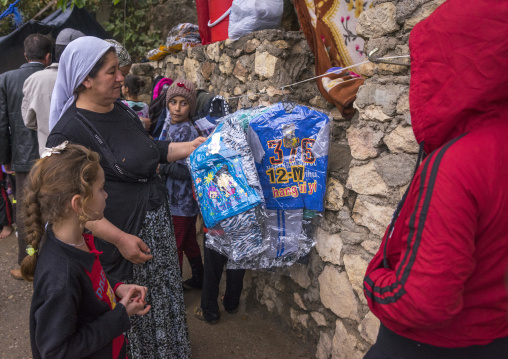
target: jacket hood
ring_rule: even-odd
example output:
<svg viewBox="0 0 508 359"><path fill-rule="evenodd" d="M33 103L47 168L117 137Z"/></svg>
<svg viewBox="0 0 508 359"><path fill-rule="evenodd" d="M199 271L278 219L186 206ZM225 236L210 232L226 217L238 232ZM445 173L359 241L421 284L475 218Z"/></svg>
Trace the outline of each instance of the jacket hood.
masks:
<svg viewBox="0 0 508 359"><path fill-rule="evenodd" d="M411 58L410 110L413 129L418 143L425 141L424 150L429 153L461 134L483 125L488 121L507 119L508 101L508 0L448 0L438 8L426 19L417 24L411 32L409 43Z"/></svg>

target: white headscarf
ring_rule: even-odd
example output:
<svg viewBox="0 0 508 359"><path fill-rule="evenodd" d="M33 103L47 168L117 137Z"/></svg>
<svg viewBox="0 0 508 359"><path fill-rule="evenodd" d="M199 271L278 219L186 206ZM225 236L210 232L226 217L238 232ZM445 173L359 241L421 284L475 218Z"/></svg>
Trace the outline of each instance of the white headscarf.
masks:
<svg viewBox="0 0 508 359"><path fill-rule="evenodd" d="M57 77L51 100L49 123L49 130L51 131L61 117L76 99L74 92L87 76L94 66L112 45L104 40L90 36L87 36L76 39L67 45L60 58Z"/></svg>

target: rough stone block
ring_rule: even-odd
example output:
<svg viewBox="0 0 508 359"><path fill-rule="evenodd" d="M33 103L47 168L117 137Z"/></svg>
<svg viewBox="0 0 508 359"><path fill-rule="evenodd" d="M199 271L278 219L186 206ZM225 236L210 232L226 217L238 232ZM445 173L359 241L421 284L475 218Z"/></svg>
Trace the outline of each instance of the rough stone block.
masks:
<svg viewBox="0 0 508 359"><path fill-rule="evenodd" d="M299 264L295 264L291 266L288 269L291 279L301 287L305 289L307 289L311 284L311 279L308 273L308 267L305 265Z"/></svg>
<svg viewBox="0 0 508 359"><path fill-rule="evenodd" d="M347 132L347 137L349 145L351 148L351 154L353 158L360 160L364 160L376 157L378 154L378 147L384 135L384 133L380 131L377 131L369 127L365 127L359 128L351 126Z"/></svg>
<svg viewBox="0 0 508 359"><path fill-rule="evenodd" d="M362 303L367 304L363 291L363 282L368 264L360 255L346 254L343 259L344 261L346 272L352 284L354 290Z"/></svg>
<svg viewBox="0 0 508 359"><path fill-rule="evenodd" d="M344 206L344 202L343 198L344 194L344 188L342 184L338 180L333 178L329 178L327 183L325 199L325 209L331 210L338 211Z"/></svg>
<svg viewBox="0 0 508 359"><path fill-rule="evenodd" d="M342 250L343 244L340 234L330 234L322 229L318 227L316 238L316 249L319 255L324 262L329 262L336 265L343 265L342 256Z"/></svg>
<svg viewBox="0 0 508 359"><path fill-rule="evenodd" d="M275 73L277 68L278 58L272 55L267 52L262 52L256 51L255 62L255 73L262 78L269 78L273 77Z"/></svg>
<svg viewBox="0 0 508 359"><path fill-rule="evenodd" d="M396 110L397 114L407 114L410 112L409 103L409 94L404 92L398 100L396 107Z"/></svg>
<svg viewBox="0 0 508 359"><path fill-rule="evenodd" d="M359 320L358 311L358 303L350 282L345 272L340 272L334 265L327 265L318 279L320 287L320 295L322 304L341 318L347 318L355 320Z"/></svg>
<svg viewBox="0 0 508 359"><path fill-rule="evenodd" d="M320 108L327 108L329 105L328 101L323 97L321 96L316 96L309 101L311 105Z"/></svg>
<svg viewBox="0 0 508 359"><path fill-rule="evenodd" d="M244 83L246 82L248 72L244 65L240 62L242 61L237 61L235 67L233 71L233 74L236 78Z"/></svg>
<svg viewBox="0 0 508 359"><path fill-rule="evenodd" d="M332 359L359 359L363 358L363 354L358 349L358 341L354 335L348 333L346 328L341 320L337 320L335 332L332 343Z"/></svg>
<svg viewBox="0 0 508 359"><path fill-rule="evenodd" d="M333 335L327 332L321 332L319 340L317 347L316 356L317 359L330 359L333 345Z"/></svg>
<svg viewBox="0 0 508 359"><path fill-rule="evenodd" d="M379 329L380 323L379 319L371 312L369 311L359 325L358 330L360 334L368 343L373 344L376 342L377 337Z"/></svg>
<svg viewBox="0 0 508 359"><path fill-rule="evenodd" d="M220 57L219 62L219 68L223 75L231 75L233 71L233 66L232 59L228 56L226 54L222 54Z"/></svg>
<svg viewBox="0 0 508 359"><path fill-rule="evenodd" d="M412 16L404 22L404 31L408 31L412 29L416 24L429 16L433 12L442 4L446 1L444 0L434 0L423 5L422 7L418 8Z"/></svg>
<svg viewBox="0 0 508 359"><path fill-rule="evenodd" d="M349 175L346 187L360 194L367 195L386 196L388 193L388 187L376 170L374 162L370 161L367 165L362 166L352 167L349 172Z"/></svg>
<svg viewBox="0 0 508 359"><path fill-rule="evenodd" d="M311 312L311 315L313 319L314 319L318 326L327 326L327 322L325 316L322 314L318 312Z"/></svg>
<svg viewBox="0 0 508 359"><path fill-rule="evenodd" d="M309 314L302 314L296 310L292 308L290 308L290 317L293 323L293 326L298 328L299 327L309 328L308 327Z"/></svg>
<svg viewBox="0 0 508 359"><path fill-rule="evenodd" d="M329 168L328 166L330 172L338 172L336 173L347 175L352 158L349 146L340 143L335 141L331 144L330 148L329 157Z"/></svg>
<svg viewBox="0 0 508 359"><path fill-rule="evenodd" d="M260 44L261 42L257 39L253 39L248 41L247 41L245 45L245 52L247 53L251 53L255 52L257 48Z"/></svg>
<svg viewBox="0 0 508 359"><path fill-rule="evenodd" d="M389 134L384 138L384 142L387 146L391 152L396 153L404 152L409 153L418 153L419 149L419 146L415 138L413 131L411 127L404 127L399 125Z"/></svg>
<svg viewBox="0 0 508 359"><path fill-rule="evenodd" d="M358 224L366 227L373 233L381 237L383 236L394 212L393 208L387 206L377 205L370 203L365 200L365 196L358 196L353 209L353 220Z"/></svg>
<svg viewBox="0 0 508 359"><path fill-rule="evenodd" d="M198 72L199 68L200 65L198 61L187 57L184 61L184 66L183 64L185 74L186 74L185 78L192 82L196 84L198 81L197 75L199 71Z"/></svg>
<svg viewBox="0 0 508 359"><path fill-rule="evenodd" d="M376 121L385 122L389 121L393 119L391 116L386 115L383 111L383 107L381 106L374 105L370 105L359 111L360 114L362 119Z"/></svg>
<svg viewBox="0 0 508 359"><path fill-rule="evenodd" d="M392 3L385 3L367 10L362 13L359 18L356 27L357 34L362 37L371 38L376 38L399 30L399 26L396 21L396 6Z"/></svg>
<svg viewBox="0 0 508 359"><path fill-rule="evenodd" d="M381 241L370 240L366 240L361 243L362 247L370 254L375 255L379 249L381 242Z"/></svg>
<svg viewBox="0 0 508 359"><path fill-rule="evenodd" d="M220 49L219 46L220 42L216 42L211 44L206 47L206 56L211 60L217 62L219 62L220 53Z"/></svg>
<svg viewBox="0 0 508 359"><path fill-rule="evenodd" d="M411 180L415 164L415 157L404 153L400 154L393 154L374 160L375 167L377 171L381 176L387 185L393 187L406 185Z"/></svg>
<svg viewBox="0 0 508 359"><path fill-rule="evenodd" d="M294 293L294 301L301 309L306 310L308 310L307 309L301 297L298 293Z"/></svg>
<svg viewBox="0 0 508 359"><path fill-rule="evenodd" d="M201 69L201 73L205 80L210 80L211 76L216 65L214 63L207 61L203 63Z"/></svg>
<svg viewBox="0 0 508 359"><path fill-rule="evenodd" d="M375 120L384 121L386 116L393 117L396 113L397 102L402 93L407 93L407 86L405 86L394 84L378 84L369 82L360 87L357 96L355 103L358 108L363 108L370 105L376 106L370 111L376 111L377 107L381 106L383 115L374 113L367 116Z"/></svg>

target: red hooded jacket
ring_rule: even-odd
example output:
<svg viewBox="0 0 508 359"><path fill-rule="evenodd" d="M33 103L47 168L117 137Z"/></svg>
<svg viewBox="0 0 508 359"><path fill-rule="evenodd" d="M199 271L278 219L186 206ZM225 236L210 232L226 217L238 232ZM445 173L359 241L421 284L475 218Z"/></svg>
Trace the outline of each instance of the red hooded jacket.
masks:
<svg viewBox="0 0 508 359"><path fill-rule="evenodd" d="M428 18L415 26L410 35L411 67L410 106L413 130L417 139L429 154L417 170L398 214L393 217L393 231L387 230L378 252L369 265L364 282L364 291L371 310L385 326L401 336L435 346L453 348L488 344L495 339L508 336L508 292L504 281L508 270L508 1L466 0L448 0Z"/></svg>

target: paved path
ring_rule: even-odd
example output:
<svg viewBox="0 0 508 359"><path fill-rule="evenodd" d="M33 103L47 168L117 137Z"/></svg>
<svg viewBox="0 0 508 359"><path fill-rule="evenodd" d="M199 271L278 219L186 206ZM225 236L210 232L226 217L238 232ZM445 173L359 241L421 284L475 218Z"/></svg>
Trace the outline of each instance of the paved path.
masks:
<svg viewBox="0 0 508 359"><path fill-rule="evenodd" d="M312 358L314 353L309 347L301 343L301 340L290 335L287 329L281 327L269 319L261 319L267 314L246 310L241 307L239 313L232 315L225 312L221 313L221 321L215 325L210 325L193 318L193 310L200 302L200 291L190 291L185 293L185 299L190 336L193 354L193 359L227 359L231 358L240 359L283 359ZM28 327L29 308L32 294L32 286L30 282L14 280L8 271L16 265L17 242L14 234L0 241L0 359L24 359L31 358L31 354ZM184 277L188 276L188 270L187 265L184 269Z"/></svg>

